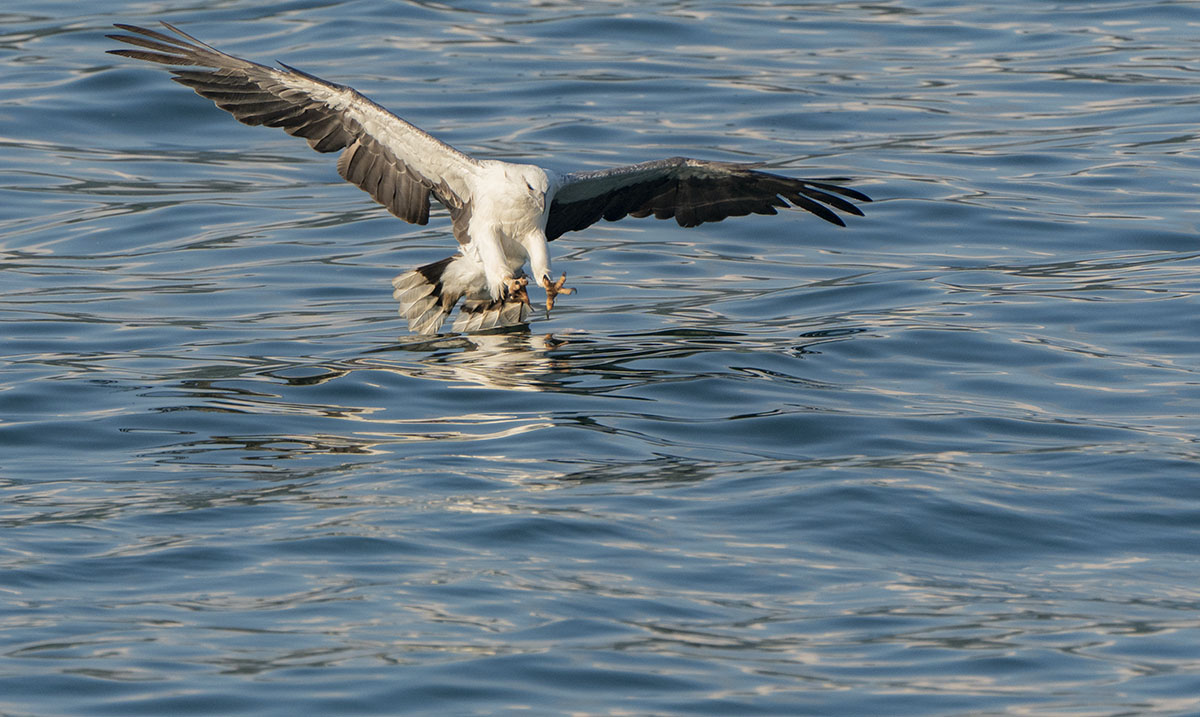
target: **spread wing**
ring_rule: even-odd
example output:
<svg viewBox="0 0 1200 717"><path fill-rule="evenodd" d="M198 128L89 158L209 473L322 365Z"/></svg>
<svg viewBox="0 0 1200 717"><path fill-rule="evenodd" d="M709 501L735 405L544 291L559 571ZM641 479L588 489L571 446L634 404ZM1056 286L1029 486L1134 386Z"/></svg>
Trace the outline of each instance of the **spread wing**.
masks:
<svg viewBox="0 0 1200 717"><path fill-rule="evenodd" d="M659 219L675 218L680 226L689 227L730 217L752 214L777 214L777 208L795 206L841 227L845 224L833 210L861 216L862 212L844 196L862 202L872 201L863 193L823 181L796 179L757 170L750 165L707 161L677 157L604 170L573 173L562 176L552 201L545 234L550 241L567 232L585 228L602 219L615 221L626 216L645 217L652 214Z"/></svg>
<svg viewBox="0 0 1200 717"><path fill-rule="evenodd" d="M175 35L121 23L114 26L131 33L107 36L142 49L109 50L113 54L166 65L209 69L171 69L176 81L190 87L245 124L278 127L303 138L318 152L343 151L338 162L339 175L367 192L394 215L411 223L427 224L431 194L451 211L455 235L461 243L466 243L467 206L471 199L470 181L478 166L477 161L400 119L351 88L326 81L283 64L279 70L222 53L164 22L164 26Z"/></svg>

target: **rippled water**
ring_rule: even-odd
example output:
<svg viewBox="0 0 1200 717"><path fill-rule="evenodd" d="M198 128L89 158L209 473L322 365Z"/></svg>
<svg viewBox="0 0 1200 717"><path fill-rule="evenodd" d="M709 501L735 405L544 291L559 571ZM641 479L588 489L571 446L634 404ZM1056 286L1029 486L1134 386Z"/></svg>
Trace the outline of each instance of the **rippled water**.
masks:
<svg viewBox="0 0 1200 717"><path fill-rule="evenodd" d="M369 3L16 3L0 11L0 527L0 715L529 713L919 715L1179 715L1200 712L1200 361L1200 240L1197 231L1200 6L1190 2L838 3L573 2ZM336 176L332 161L282 133L241 126L155 69L105 54L110 23L160 20L260 62L277 59L350 85L468 152L571 170L684 154L768 162L795 176L842 176L877 200L843 230L798 214L740 219L687 231L650 220L602 224L552 243L556 263L581 291L524 331L488 336L411 337L396 314L388 282L397 272L445 256L453 242L443 213L426 227L402 225Z"/></svg>

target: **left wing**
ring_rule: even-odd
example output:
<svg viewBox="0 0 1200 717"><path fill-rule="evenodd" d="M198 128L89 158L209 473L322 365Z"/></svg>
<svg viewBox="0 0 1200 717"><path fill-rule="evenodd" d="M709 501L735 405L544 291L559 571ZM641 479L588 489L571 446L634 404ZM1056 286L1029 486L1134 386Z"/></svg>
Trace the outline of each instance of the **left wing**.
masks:
<svg viewBox="0 0 1200 717"><path fill-rule="evenodd" d="M659 219L675 218L680 226L689 227L730 217L752 214L776 214L779 207L795 206L841 227L845 222L829 207L862 217L860 209L842 197L868 203L871 199L860 192L823 181L796 179L757 170L752 165L674 158L603 170L564 174L553 196L546 229L547 240L552 240L569 231L581 230L600 220L616 221L626 216L645 217L652 214Z"/></svg>

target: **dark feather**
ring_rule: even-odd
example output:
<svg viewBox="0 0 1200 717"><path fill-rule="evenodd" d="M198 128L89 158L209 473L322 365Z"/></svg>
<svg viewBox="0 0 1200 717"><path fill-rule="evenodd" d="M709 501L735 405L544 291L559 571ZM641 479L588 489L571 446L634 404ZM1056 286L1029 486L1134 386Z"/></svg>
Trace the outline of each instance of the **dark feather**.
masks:
<svg viewBox="0 0 1200 717"><path fill-rule="evenodd" d="M281 63L281 70L227 55L164 22L163 26L176 35L122 23L114 26L131 34L107 35L113 39L142 49L109 50L111 54L177 67L205 67L209 70L173 69L174 80L187 86L245 124L277 127L293 135L305 138L313 149L320 152L345 151L339 164L340 175L360 187L399 218L422 225L428 221L431 194L454 212L462 210L463 201L451 192L444 181L421 176L350 117L287 81L298 76L320 88L352 94L356 100L369 105L369 100L352 90ZM393 116L396 124L408 124ZM457 152L443 144L445 151Z"/></svg>
<svg viewBox="0 0 1200 717"><path fill-rule="evenodd" d="M777 208L792 206L809 212L833 224L844 226L844 222L834 210L861 216L861 210L843 197L870 202L865 194L825 181L796 179L761 171L748 165L675 158L605 170L567 174L553 198L547 224L546 237L552 240L567 232L583 229L602 219L616 221L626 216L639 217L674 218L680 226L688 227L752 213L769 215L777 213Z"/></svg>

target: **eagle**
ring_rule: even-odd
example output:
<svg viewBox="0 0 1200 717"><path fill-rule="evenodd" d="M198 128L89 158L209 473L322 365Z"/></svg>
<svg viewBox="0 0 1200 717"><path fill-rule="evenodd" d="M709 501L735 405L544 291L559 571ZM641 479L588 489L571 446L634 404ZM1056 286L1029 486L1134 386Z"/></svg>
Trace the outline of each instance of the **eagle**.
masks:
<svg viewBox="0 0 1200 717"><path fill-rule="evenodd" d="M106 36L137 48L109 50L112 54L169 66L175 79L245 124L282 128L286 133L304 138L318 153L341 152L336 166L340 176L367 192L373 199L403 221L424 226L429 219L432 196L448 211L458 250L454 255L398 275L392 283L401 314L414 334L437 334L459 301L463 302L451 330L468 333L527 323L531 306L524 267L528 262L534 281L545 290L547 313L559 295L571 294L565 275L552 279L548 243L568 232L585 229L601 219L615 221L625 217L674 218L682 228L749 214L777 215L777 208L795 207L839 226L846 226L836 212L863 216L854 202L871 202L865 194L827 180L797 179L763 171L757 165L675 157L607 169L558 173L534 165L470 157L379 106L351 87L330 82L280 62L278 69L226 54L163 21L165 32L127 24L113 25L125 33Z"/></svg>

